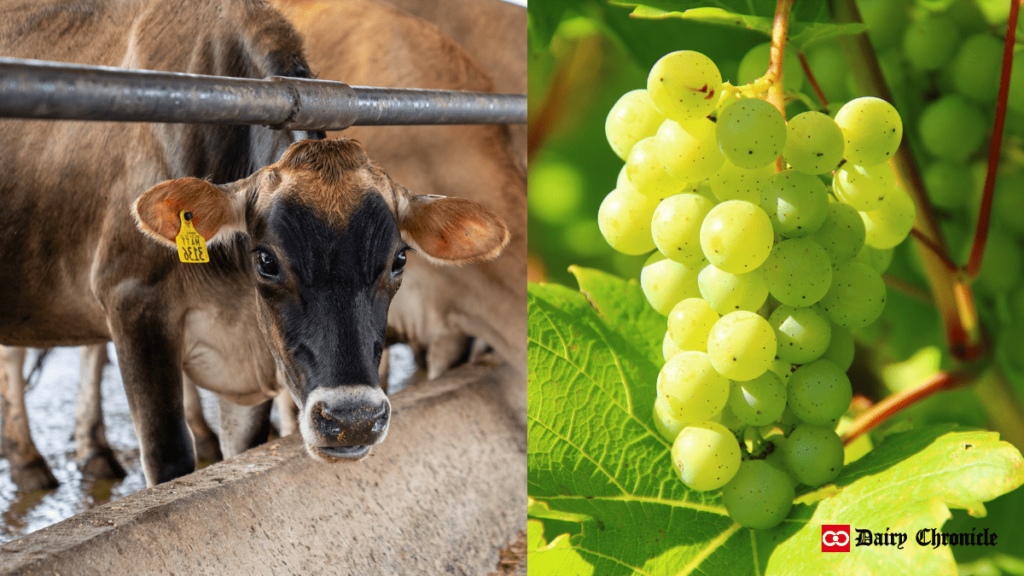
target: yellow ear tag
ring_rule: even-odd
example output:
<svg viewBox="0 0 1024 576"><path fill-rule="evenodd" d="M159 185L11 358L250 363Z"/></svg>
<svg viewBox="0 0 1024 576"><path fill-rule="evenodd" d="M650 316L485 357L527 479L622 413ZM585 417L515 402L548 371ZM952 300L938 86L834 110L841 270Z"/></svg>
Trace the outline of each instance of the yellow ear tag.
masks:
<svg viewBox="0 0 1024 576"><path fill-rule="evenodd" d="M180 230L176 238L176 243L180 261L186 263L208 263L209 259L206 244L204 239L195 229L191 221L192 216L191 212L181 211L179 215L181 220L181 225Z"/></svg>

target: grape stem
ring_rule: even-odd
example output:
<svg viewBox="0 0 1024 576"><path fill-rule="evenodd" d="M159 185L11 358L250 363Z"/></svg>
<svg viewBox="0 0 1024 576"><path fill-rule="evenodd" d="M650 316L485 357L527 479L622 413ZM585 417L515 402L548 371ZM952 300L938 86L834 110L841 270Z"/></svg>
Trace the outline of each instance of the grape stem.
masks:
<svg viewBox="0 0 1024 576"><path fill-rule="evenodd" d="M959 267L943 249L935 244L930 238L919 230L913 227L910 234L923 246L931 250L934 255L939 258L946 267L951 273L955 273L959 271Z"/></svg>
<svg viewBox="0 0 1024 576"><path fill-rule="evenodd" d="M888 274L882 274L883 280L887 286L929 305L933 305L934 301L930 293L904 280Z"/></svg>
<svg viewBox="0 0 1024 576"><path fill-rule="evenodd" d="M794 0L777 0L776 10L773 23L769 67L767 75L771 80L771 84L768 89L768 102L774 105L780 112L785 120L786 115L784 88L784 56L789 26L790 14ZM786 168L781 156L776 161L776 171L781 172Z"/></svg>
<svg viewBox="0 0 1024 576"><path fill-rule="evenodd" d="M827 109L829 103L824 93L816 79L810 67L803 50L796 52L802 68L823 109Z"/></svg>
<svg viewBox="0 0 1024 576"><path fill-rule="evenodd" d="M986 178L979 215L969 259L965 268L967 276L973 280L979 275L988 234L994 190L1003 136L1016 32L1021 0L1010 0L1010 11L1007 24L1000 82L992 138L991 138Z"/></svg>

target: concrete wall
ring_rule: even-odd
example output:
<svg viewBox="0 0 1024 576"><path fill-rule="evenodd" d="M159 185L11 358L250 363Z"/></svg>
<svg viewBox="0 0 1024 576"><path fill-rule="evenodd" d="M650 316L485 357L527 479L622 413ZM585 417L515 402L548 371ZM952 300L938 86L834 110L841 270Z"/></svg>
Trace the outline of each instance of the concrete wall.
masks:
<svg viewBox="0 0 1024 576"><path fill-rule="evenodd" d="M499 550L508 546L526 526L526 384L507 366L465 366L438 380L418 384L393 396L393 419L388 438L360 463L329 465L310 459L296 434L171 482L121 499L0 546L0 572L23 575L216 574L336 574L340 575L445 574L485 574L497 572Z"/></svg>

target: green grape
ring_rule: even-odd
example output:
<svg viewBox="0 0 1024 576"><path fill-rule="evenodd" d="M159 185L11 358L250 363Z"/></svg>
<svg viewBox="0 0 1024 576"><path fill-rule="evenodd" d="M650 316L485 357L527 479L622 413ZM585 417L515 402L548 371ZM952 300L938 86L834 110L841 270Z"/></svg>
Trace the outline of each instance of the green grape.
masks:
<svg viewBox="0 0 1024 576"><path fill-rule="evenodd" d="M1003 171L998 174L994 190L992 215L998 219L1004 226L1018 236L1024 235L1024 218L1020 218L1024 211L1024 171Z"/></svg>
<svg viewBox="0 0 1024 576"><path fill-rule="evenodd" d="M669 443L673 442L678 435L685 427L686 423L676 418L668 404L659 397L654 403L653 417L656 429Z"/></svg>
<svg viewBox="0 0 1024 576"><path fill-rule="evenodd" d="M681 431L674 441L671 453L674 464L683 482L691 489L701 491L715 490L725 485L734 477L741 466L741 454L738 441L731 431L721 424L713 422L701 422L689 425Z"/></svg>
<svg viewBox="0 0 1024 576"><path fill-rule="evenodd" d="M711 264L722 270L735 274L740 274L752 271L762 264L770 253L774 237L771 221L760 207L752 203L739 200L729 200L716 205L709 213L702 224L700 235L701 246L705 256Z"/></svg>
<svg viewBox="0 0 1024 576"><path fill-rule="evenodd" d="M764 100L753 98L739 100L727 105L719 114L715 128L718 145L725 157L736 166L750 170L761 168L774 162L782 152L786 143L787 132L785 118L773 105Z"/></svg>
<svg viewBox="0 0 1024 576"><path fill-rule="evenodd" d="M835 172L833 179L833 189L837 198L853 207L859 211L869 211L878 208L882 203L886 196L896 189L895 175L891 167L887 163L873 166L863 166L851 164L845 164Z"/></svg>
<svg viewBox="0 0 1024 576"><path fill-rule="evenodd" d="M795 488L799 482L792 471L785 462L783 451L780 445L776 445L773 451L768 454L764 459L764 461L781 472L783 472L791 481L791 485Z"/></svg>
<svg viewBox="0 0 1024 576"><path fill-rule="evenodd" d="M704 219L714 206L712 202L699 195L684 193L667 198L660 203L654 212L651 227L654 242L660 252L670 259L690 267L699 267L706 261L700 245L700 229Z"/></svg>
<svg viewBox="0 0 1024 576"><path fill-rule="evenodd" d="M866 233L863 221L858 211L846 203L833 201L829 203L829 213L821 227L809 237L824 248L833 267L854 258L863 247Z"/></svg>
<svg viewBox="0 0 1024 576"><path fill-rule="evenodd" d="M715 138L715 124L706 118L699 118L682 124L668 119L659 128L656 135L658 157L665 170L675 178L682 181L697 182L712 176L721 166L725 158L719 150Z"/></svg>
<svg viewBox="0 0 1024 576"><path fill-rule="evenodd" d="M844 446L838 435L829 428L804 424L796 428L787 439L783 452L784 460L787 466L801 483L811 487L816 487L833 482L839 475L842 469L844 460Z"/></svg>
<svg viewBox="0 0 1024 576"><path fill-rule="evenodd" d="M731 380L746 381L756 378L768 370L776 354L776 341L774 332L766 320L755 313L746 311L736 311L725 315L713 326L708 338L708 359L717 372Z"/></svg>
<svg viewBox="0 0 1024 576"><path fill-rule="evenodd" d="M671 337L669 332L666 332L663 341L662 349L663 357L666 362L682 351L674 342Z"/></svg>
<svg viewBox="0 0 1024 576"><path fill-rule="evenodd" d="M833 269L831 285L820 303L822 307L834 323L849 328L858 328L867 326L876 320L884 309L886 294L885 284L878 273L872 268L854 259Z"/></svg>
<svg viewBox="0 0 1024 576"><path fill-rule="evenodd" d="M1012 237L999 230L990 230L982 260L980 271L976 282L979 287L990 294L1001 294L1020 284L1024 264L1019 247Z"/></svg>
<svg viewBox="0 0 1024 576"><path fill-rule="evenodd" d="M953 94L945 96L929 104L923 111L919 120L919 134L926 150L940 159L962 163L975 153L983 142L987 129L985 118L978 108L960 95Z"/></svg>
<svg viewBox="0 0 1024 576"><path fill-rule="evenodd" d="M857 3L862 20L868 27L868 32L872 45L879 50L899 44L904 31L910 20L907 8L907 2L900 0L861 0Z"/></svg>
<svg viewBox="0 0 1024 576"><path fill-rule="evenodd" d="M648 301L654 309L663 315L668 316L674 306L681 300L700 296L697 280L699 269L686 266L665 258L660 252L655 252L647 261L641 272L641 286Z"/></svg>
<svg viewBox="0 0 1024 576"><path fill-rule="evenodd" d="M897 188L888 194L882 204L875 210L860 213L866 230L865 244L877 249L893 248L904 240L909 234L913 226L915 215L915 205L908 193L901 189Z"/></svg>
<svg viewBox="0 0 1024 576"><path fill-rule="evenodd" d="M636 192L630 187L620 187L608 194L602 202L598 215L598 222L601 233L612 248L620 252L631 255L639 255L653 250L655 246L650 229L652 216L659 203Z"/></svg>
<svg viewBox="0 0 1024 576"><path fill-rule="evenodd" d="M769 368L769 370L779 377L783 383L787 383L790 377L797 367L779 358L775 358Z"/></svg>
<svg viewBox="0 0 1024 576"><path fill-rule="evenodd" d="M683 122L707 116L716 107L722 82L720 72L712 60L703 54L693 51L676 51L665 55L655 63L648 76L647 87L651 99L660 113L667 118Z"/></svg>
<svg viewBox="0 0 1024 576"><path fill-rule="evenodd" d="M718 171L710 177L709 182L710 187L718 201L741 200L760 205L762 191L769 180L775 173L774 166L770 164L760 169L750 170L740 168L726 160Z"/></svg>
<svg viewBox="0 0 1024 576"><path fill-rule="evenodd" d="M655 135L658 128L665 119L654 106L647 91L643 89L629 91L621 97L612 108L607 117L605 125L605 131L607 139L612 149L621 159L626 160L632 147L641 140Z"/></svg>
<svg viewBox="0 0 1024 576"><path fill-rule="evenodd" d="M658 398L666 402L676 419L686 422L694 422L708 420L717 415L726 405L729 392L729 380L714 370L707 354L703 352L685 350L668 361L661 369L657 383Z"/></svg>
<svg viewBox="0 0 1024 576"><path fill-rule="evenodd" d="M929 199L935 206L952 211L962 209L969 198L973 187L973 177L969 169L964 165L941 161L933 163L925 169L923 176ZM995 197L998 203L999 196L997 193Z"/></svg>
<svg viewBox="0 0 1024 576"><path fill-rule="evenodd" d="M884 274L892 262L894 251L892 248L886 249L877 249L865 245L855 257L854 260L867 265L880 274Z"/></svg>
<svg viewBox="0 0 1024 576"><path fill-rule="evenodd" d="M627 176L636 191L652 199L659 200L681 193L686 187L686 182L676 179L667 172L658 158L657 152L658 146L656 136L640 140L631 150L626 165Z"/></svg>
<svg viewBox="0 0 1024 576"><path fill-rule="evenodd" d="M813 305L823 297L829 289L833 273L827 252L813 240L805 238L797 238L783 241L774 246L762 269L763 274L771 295L784 304L795 307L804 307Z"/></svg>
<svg viewBox="0 0 1024 576"><path fill-rule="evenodd" d="M709 307L719 314L726 314L737 310L756 311L764 304L768 296L768 287L759 271L755 271L737 275L720 270L712 265L707 265L698 275L698 285L702 298L708 303Z"/></svg>
<svg viewBox="0 0 1024 576"><path fill-rule="evenodd" d="M872 166L884 163L894 155L900 144L903 132L903 126L899 114L891 104L879 98L871 97L861 97L850 101L836 114L836 122L842 130L845 139L844 158L850 163L865 166Z"/></svg>
<svg viewBox="0 0 1024 576"><path fill-rule="evenodd" d="M853 362L855 350L855 345L852 333L849 329L835 324L831 324L831 336L828 348L822 355L820 359L830 360L841 368L844 372L849 370Z"/></svg>
<svg viewBox="0 0 1024 576"><path fill-rule="evenodd" d="M669 316L668 323L668 334L680 350L687 351L706 351L708 334L715 323L720 317L704 299L698 298L690 298L681 301L673 309Z"/></svg>
<svg viewBox="0 0 1024 576"><path fill-rule="evenodd" d="M770 62L770 42L757 45L750 49L740 62L738 72L737 84L748 84L762 77L767 73ZM786 50L784 58L784 90L798 92L803 87L804 75L798 58L793 50Z"/></svg>
<svg viewBox="0 0 1024 576"><path fill-rule="evenodd" d="M790 378L787 387L788 406L801 421L818 426L828 425L848 411L852 397L852 388L848 377L840 367L829 360L820 359L797 369Z"/></svg>
<svg viewBox="0 0 1024 576"><path fill-rule="evenodd" d="M834 41L816 43L807 55L809 66L820 87L831 103L836 100L848 98L846 86L846 71L848 66L839 44ZM787 63L786 74L787 79L790 69ZM834 109L837 111L841 105ZM786 51L788 56L791 51Z"/></svg>
<svg viewBox="0 0 1024 576"><path fill-rule="evenodd" d="M793 170L786 170L772 177L762 192L761 207L769 217L776 232L785 237L801 237L809 235L819 229L826 219L829 209L829 202L826 188L818 177Z"/></svg>
<svg viewBox="0 0 1024 576"><path fill-rule="evenodd" d="M781 523L789 515L795 495L792 479L787 474L763 460L748 460L741 463L738 471L732 479L723 489L723 501L730 517L743 527L755 529L770 529Z"/></svg>
<svg viewBox="0 0 1024 576"><path fill-rule="evenodd" d="M688 185L685 191L687 193L699 195L709 200L713 205L717 205L719 203L719 199L715 195L712 190L708 181L706 179L701 181Z"/></svg>
<svg viewBox="0 0 1024 576"><path fill-rule="evenodd" d="M828 348L831 337L831 324L826 315L816 307L797 308L781 305L773 312L768 320L774 331L778 345L777 356L784 361L794 364L805 364L820 358Z"/></svg>
<svg viewBox="0 0 1024 576"><path fill-rule="evenodd" d="M803 173L814 175L828 173L837 166L843 157L845 142L842 131L833 119L827 115L816 111L810 111L799 114L791 119L787 125L787 137L783 155L792 168Z"/></svg>
<svg viewBox="0 0 1024 576"><path fill-rule="evenodd" d="M989 32L968 36L960 46L951 66L953 82L957 91L979 102L986 103L994 101L997 95L1000 78L1004 44Z"/></svg>
<svg viewBox="0 0 1024 576"><path fill-rule="evenodd" d="M960 40L960 33L954 20L950 16L939 14L931 14L918 19L908 27L903 37L903 50L907 60L914 68L921 70L938 70L948 63L953 57Z"/></svg>
<svg viewBox="0 0 1024 576"><path fill-rule="evenodd" d="M751 380L742 382L731 382L728 406L741 422L754 426L763 426L778 420L786 406L786 387L777 375L770 371L767 371L760 376Z"/></svg>

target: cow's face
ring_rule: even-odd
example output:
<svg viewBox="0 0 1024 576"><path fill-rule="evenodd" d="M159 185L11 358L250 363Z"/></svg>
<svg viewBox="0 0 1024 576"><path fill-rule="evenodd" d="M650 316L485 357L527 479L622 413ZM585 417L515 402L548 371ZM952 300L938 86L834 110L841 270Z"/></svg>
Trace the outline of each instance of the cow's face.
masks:
<svg viewBox="0 0 1024 576"><path fill-rule="evenodd" d="M395 183L368 161L357 142L342 139L333 141L303 141L292 146L280 161L239 182L221 188L197 179L172 180L148 190L134 205L141 231L172 247L179 231L181 210L191 211L195 229L214 244L237 231L246 233L260 329L287 380L287 384L300 410L299 425L308 450L316 457L332 461L361 459L387 435L391 409L378 381L378 367L383 349L389 305L401 282L407 251L414 250L436 264L458 264L496 257L508 240L508 231L499 218L478 205L464 200L414 195Z"/></svg>

